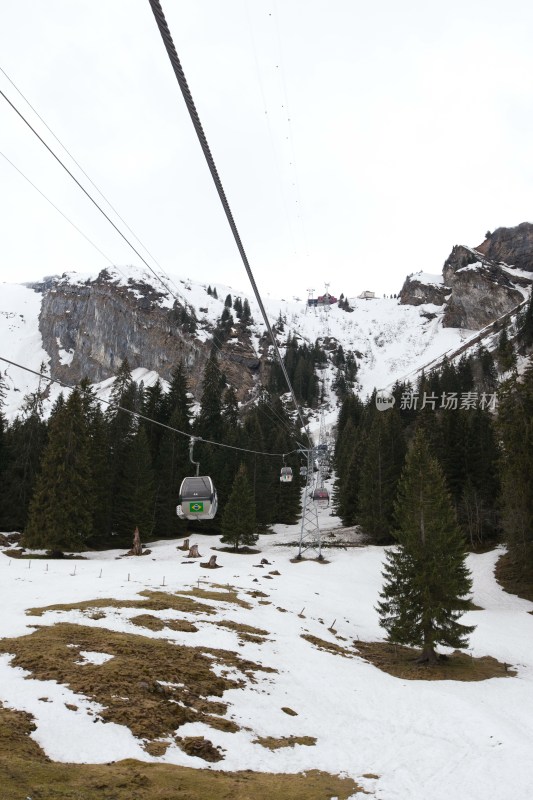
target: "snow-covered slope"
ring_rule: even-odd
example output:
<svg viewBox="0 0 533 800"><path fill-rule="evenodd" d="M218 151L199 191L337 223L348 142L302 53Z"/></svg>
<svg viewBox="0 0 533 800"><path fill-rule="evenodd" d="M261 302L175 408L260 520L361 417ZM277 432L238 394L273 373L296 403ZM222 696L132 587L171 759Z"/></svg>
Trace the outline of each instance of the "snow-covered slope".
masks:
<svg viewBox="0 0 533 800"><path fill-rule="evenodd" d="M517 676L495 678L478 682L403 680L383 672L357 655L351 644L384 639L375 608L382 581L383 548L371 547L327 550L328 564L289 562L296 549L284 543L295 538L295 528L276 527L276 535L260 537L261 555L217 553L221 568L215 573L187 561L172 542L154 542L150 558L117 559L119 552L89 553L87 561L11 561L0 553L0 581L5 590L0 636L15 637L60 622L168 639L178 644L235 651L243 658L277 670L273 673L256 672L254 681L224 693L228 716L240 729L235 732L219 731L202 722L189 722L178 729L179 736L204 736L225 751L215 769L295 772L317 769L350 775L378 800L488 800L525 800L531 796L533 721L530 710L533 702L532 604L504 593L494 581L493 568L499 551L468 557L474 580L474 602L482 609L468 612L464 622L477 626L469 644L474 657L490 655L514 667ZM0 655L0 699L10 707L27 711L35 718L36 730L31 734L53 760L96 763L128 758L206 768L205 762L182 751L171 738L165 755L150 756L126 725L101 721L101 705L60 683L36 680L32 675L10 665L10 655ZM196 633L139 628L130 621L140 609L112 607L95 614L81 609L50 611L38 618L24 613L29 607L85 601L99 598L138 599L140 590L188 591L197 586L217 592L231 584L251 608L210 600L216 615L152 611L156 617L188 618L198 629ZM316 743L270 750L257 743L258 737L314 736ZM237 632L215 624L229 620L269 632L263 642L239 641ZM313 636L346 649L344 654L319 650L301 634ZM206 558L214 539L200 535L193 538ZM86 654L83 663L103 663L106 653ZM324 515L323 527L338 525L338 520ZM295 717L282 712L285 706L297 712ZM267 558L269 566L257 568L261 558ZM255 598L250 593L259 589L263 594Z"/></svg>
<svg viewBox="0 0 533 800"><path fill-rule="evenodd" d="M271 324L283 319L283 331L277 335L282 348L289 335L294 335L312 344L319 338L334 337L346 351L355 353L358 366L358 391L364 398L375 387L384 387L459 344L463 335L458 330L441 327L442 307L427 304L418 306L400 305L396 299L382 298L367 300L348 297L353 312L347 312L336 306L312 308L302 299L281 299L265 295L264 302ZM265 329L258 306L251 291L215 283L210 285L217 291L218 299L207 294L207 286L188 279L164 276L162 284L149 272L130 267L108 269L109 280L118 286L126 287L141 302L143 298L137 287L141 285L153 286L157 294L157 306L170 309L175 299L193 309L199 324L195 337L199 341L210 341L213 329L222 312L227 294L249 300L254 322L251 328L253 346L259 356L259 343ZM3 283L0 301L0 355L36 371L42 363L49 364L50 358L44 350L38 324L42 294L30 287ZM10 418L19 408L24 394L37 388L38 378L4 363L8 385L7 413ZM70 273L57 280L59 286L68 285L73 291L95 279L96 275ZM151 363L140 364L134 377L143 379L146 386L158 378ZM74 356L73 349L59 349L60 364L69 364ZM321 375L331 383L337 371L330 365ZM50 393L49 403L53 402L61 388L56 386ZM101 390L104 398L109 394L109 382L105 380ZM85 335L91 337L90 329Z"/></svg>

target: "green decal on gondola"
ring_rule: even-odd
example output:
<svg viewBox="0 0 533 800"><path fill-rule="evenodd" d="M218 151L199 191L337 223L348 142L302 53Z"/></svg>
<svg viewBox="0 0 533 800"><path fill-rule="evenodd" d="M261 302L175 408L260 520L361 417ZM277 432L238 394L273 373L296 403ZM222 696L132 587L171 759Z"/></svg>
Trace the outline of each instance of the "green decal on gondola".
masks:
<svg viewBox="0 0 533 800"><path fill-rule="evenodd" d="M190 512L199 513L203 512L204 510L204 506L203 502L191 502L190 505Z"/></svg>

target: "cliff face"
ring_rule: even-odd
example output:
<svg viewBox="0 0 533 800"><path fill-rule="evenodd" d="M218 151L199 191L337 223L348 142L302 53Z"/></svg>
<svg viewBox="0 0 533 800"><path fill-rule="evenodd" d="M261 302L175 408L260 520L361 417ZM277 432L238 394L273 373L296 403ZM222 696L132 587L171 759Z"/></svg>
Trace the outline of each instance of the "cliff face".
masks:
<svg viewBox="0 0 533 800"><path fill-rule="evenodd" d="M523 222L517 226L509 228L502 227L497 229L486 238L482 244L475 248L481 254L494 261L502 262L522 270L533 272L533 223Z"/></svg>
<svg viewBox="0 0 533 800"><path fill-rule="evenodd" d="M87 377L92 384L114 376L123 360L127 358L131 369L142 367L157 371L163 379L169 379L173 369L181 360L186 365L191 391L199 398L205 365L211 346L210 336L195 335L196 320L194 310L185 303L181 304L156 290L146 281L130 279L125 286L105 269L96 279L80 283L65 278L50 281L34 287L43 293L39 325L44 347L50 356L51 376L72 385ZM221 367L242 400L254 384L254 373L259 365L246 330L238 330L230 347L222 346Z"/></svg>
<svg viewBox="0 0 533 800"><path fill-rule="evenodd" d="M415 306L427 303L438 305L442 305L451 291L449 287L442 284L430 283L420 279L415 275L407 277L401 290L399 295L400 303L402 304Z"/></svg>
<svg viewBox="0 0 533 800"><path fill-rule="evenodd" d="M407 278L400 293L400 302L415 305L430 303L444 306L443 326L478 330L512 309L523 300L524 295L520 289L531 285L533 278L533 224L523 223L515 228L499 228L477 248L471 248L461 245L455 245L442 267L443 284L436 285L416 275ZM522 274L521 269L531 273L531 278Z"/></svg>

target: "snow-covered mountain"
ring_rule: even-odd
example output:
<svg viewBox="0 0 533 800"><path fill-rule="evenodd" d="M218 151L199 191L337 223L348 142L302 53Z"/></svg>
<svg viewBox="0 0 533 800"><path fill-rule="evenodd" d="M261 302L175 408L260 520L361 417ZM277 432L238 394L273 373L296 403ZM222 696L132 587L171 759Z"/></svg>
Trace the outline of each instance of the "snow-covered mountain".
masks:
<svg viewBox="0 0 533 800"><path fill-rule="evenodd" d="M159 378L166 380L179 359L186 364L192 392L199 397L204 366L228 296L249 301L253 322L242 325L231 307L235 323L218 348L227 380L235 387L241 404L252 401L267 374L272 348L253 292L215 282L208 286L185 277L169 276L129 266L111 267L96 274L67 273L30 284L2 284L0 304L0 356L38 373L43 364L47 376L71 386L87 376L105 400L119 365L127 357L135 379L149 385ZM354 354L358 368L356 391L364 398L376 387L385 388L400 379L413 378L419 370L478 344L485 336L490 342L492 321L506 317L512 318L516 308L528 298L533 273L533 245L533 226L526 223L514 229L500 229L490 236L498 255L515 252L508 231L519 231L521 269L489 258L485 243L477 249L455 246L445 263L442 276L419 272L408 277L398 297L345 297L342 304L309 306L307 298L264 296L264 305L282 351L289 335L313 345L317 339L329 355L339 343L345 352ZM6 411L9 418L16 414L26 393L36 391L40 377L3 361L8 387ZM321 375L333 418L335 400L330 389L337 371L330 358ZM47 400L48 408L62 389L59 384L51 384ZM526 243L530 241L530 261L525 260Z"/></svg>

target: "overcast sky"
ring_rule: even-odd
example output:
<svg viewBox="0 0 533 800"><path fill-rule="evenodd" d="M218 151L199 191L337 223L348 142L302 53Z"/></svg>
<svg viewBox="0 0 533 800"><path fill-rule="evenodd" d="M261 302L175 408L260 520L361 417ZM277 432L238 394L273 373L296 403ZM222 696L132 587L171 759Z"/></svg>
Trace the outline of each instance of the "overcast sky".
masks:
<svg viewBox="0 0 533 800"><path fill-rule="evenodd" d="M309 288L353 295L365 289L389 293L398 292L407 274L421 270L438 273L453 244L479 245L487 230L532 220L533 4L524 0L402 0L187 0L162 0L163 8L259 288L278 297L304 296ZM166 272L248 291L250 287L147 0L0 0L0 65L96 183ZM0 150L85 233L104 254L94 249L0 156L0 280L27 281L68 270L93 271L140 261L91 205L0 96ZM0 71L0 87L64 159L59 146ZM69 161L95 198L97 193Z"/></svg>

